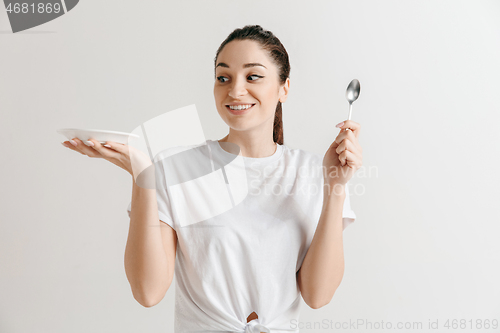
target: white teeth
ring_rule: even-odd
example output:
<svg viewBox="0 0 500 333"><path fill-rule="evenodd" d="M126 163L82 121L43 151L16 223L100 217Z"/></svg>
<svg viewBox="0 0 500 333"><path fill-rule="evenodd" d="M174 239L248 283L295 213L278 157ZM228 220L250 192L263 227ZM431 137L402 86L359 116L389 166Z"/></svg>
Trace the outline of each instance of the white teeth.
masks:
<svg viewBox="0 0 500 333"><path fill-rule="evenodd" d="M252 106L250 103L249 105L245 105L229 106L229 107L234 110L240 110L247 109Z"/></svg>

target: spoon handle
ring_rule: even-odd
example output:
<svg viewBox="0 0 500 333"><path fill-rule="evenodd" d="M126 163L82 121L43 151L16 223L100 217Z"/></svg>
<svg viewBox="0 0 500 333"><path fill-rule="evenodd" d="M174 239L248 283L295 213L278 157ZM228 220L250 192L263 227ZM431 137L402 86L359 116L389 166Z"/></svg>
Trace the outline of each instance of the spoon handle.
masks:
<svg viewBox="0 0 500 333"><path fill-rule="evenodd" d="M348 120L351 120L352 107L352 103L349 103L349 111ZM348 127L346 130L350 130Z"/></svg>

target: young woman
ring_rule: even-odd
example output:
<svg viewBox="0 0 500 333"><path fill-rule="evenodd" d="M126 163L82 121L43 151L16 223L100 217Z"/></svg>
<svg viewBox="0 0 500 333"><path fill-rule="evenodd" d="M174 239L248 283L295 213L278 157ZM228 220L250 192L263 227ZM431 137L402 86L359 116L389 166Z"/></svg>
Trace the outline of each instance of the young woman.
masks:
<svg viewBox="0 0 500 333"><path fill-rule="evenodd" d="M340 132L323 157L300 149L292 149L283 144L282 105L288 97L290 65L287 52L278 38L258 25L235 29L219 47L215 59L214 97L218 113L229 127L229 134L219 141L207 140L206 146L212 160L228 165L236 156L227 147L234 144L239 148L249 186L246 198L225 211L196 223L183 223L179 209L180 195L174 195L173 187L146 189L138 187L133 176L132 200L129 207L130 227L125 256L126 271L135 299L146 307L154 306L162 300L176 272L175 307L175 332L298 332L300 297L311 307L317 309L329 303L342 280L344 268L343 243L343 229L356 218L350 207L347 182L362 165L362 150L358 142L360 124L347 120L339 124ZM109 149L90 139L89 146L75 138L70 148L88 156L104 158L133 174L133 164L147 166L148 161L133 158L131 147L108 141ZM165 175L176 172L160 162L155 168L158 177L165 181ZM214 199L210 193L196 193L200 204Z"/></svg>

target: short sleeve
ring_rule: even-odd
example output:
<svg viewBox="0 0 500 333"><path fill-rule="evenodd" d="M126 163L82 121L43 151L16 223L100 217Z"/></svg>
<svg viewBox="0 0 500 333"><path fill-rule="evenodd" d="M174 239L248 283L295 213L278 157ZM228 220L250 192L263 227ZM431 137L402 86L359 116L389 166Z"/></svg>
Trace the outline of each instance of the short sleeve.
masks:
<svg viewBox="0 0 500 333"><path fill-rule="evenodd" d="M170 196L167 188L164 167L163 163L157 163L155 170L156 194L158 209L159 220L167 224L175 230L176 230L176 224L175 224L172 212ZM127 208L127 212L130 218L131 206L131 201Z"/></svg>
<svg viewBox="0 0 500 333"><path fill-rule="evenodd" d="M347 183L345 187L345 189L346 195L344 200L342 216L343 218L343 228L344 230L351 224L355 222L356 216L350 205L350 204L349 183Z"/></svg>

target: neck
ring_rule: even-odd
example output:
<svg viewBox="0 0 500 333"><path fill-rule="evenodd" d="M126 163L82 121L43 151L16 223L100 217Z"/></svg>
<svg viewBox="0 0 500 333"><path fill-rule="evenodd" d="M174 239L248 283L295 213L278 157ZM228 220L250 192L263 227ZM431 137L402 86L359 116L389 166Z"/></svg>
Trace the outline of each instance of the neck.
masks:
<svg viewBox="0 0 500 333"><path fill-rule="evenodd" d="M220 142L229 142L237 145L241 151L241 155L245 157L260 158L271 156L277 151L277 144L273 140L273 135L272 128L265 131L238 131L231 128L229 134L221 140L217 140Z"/></svg>

